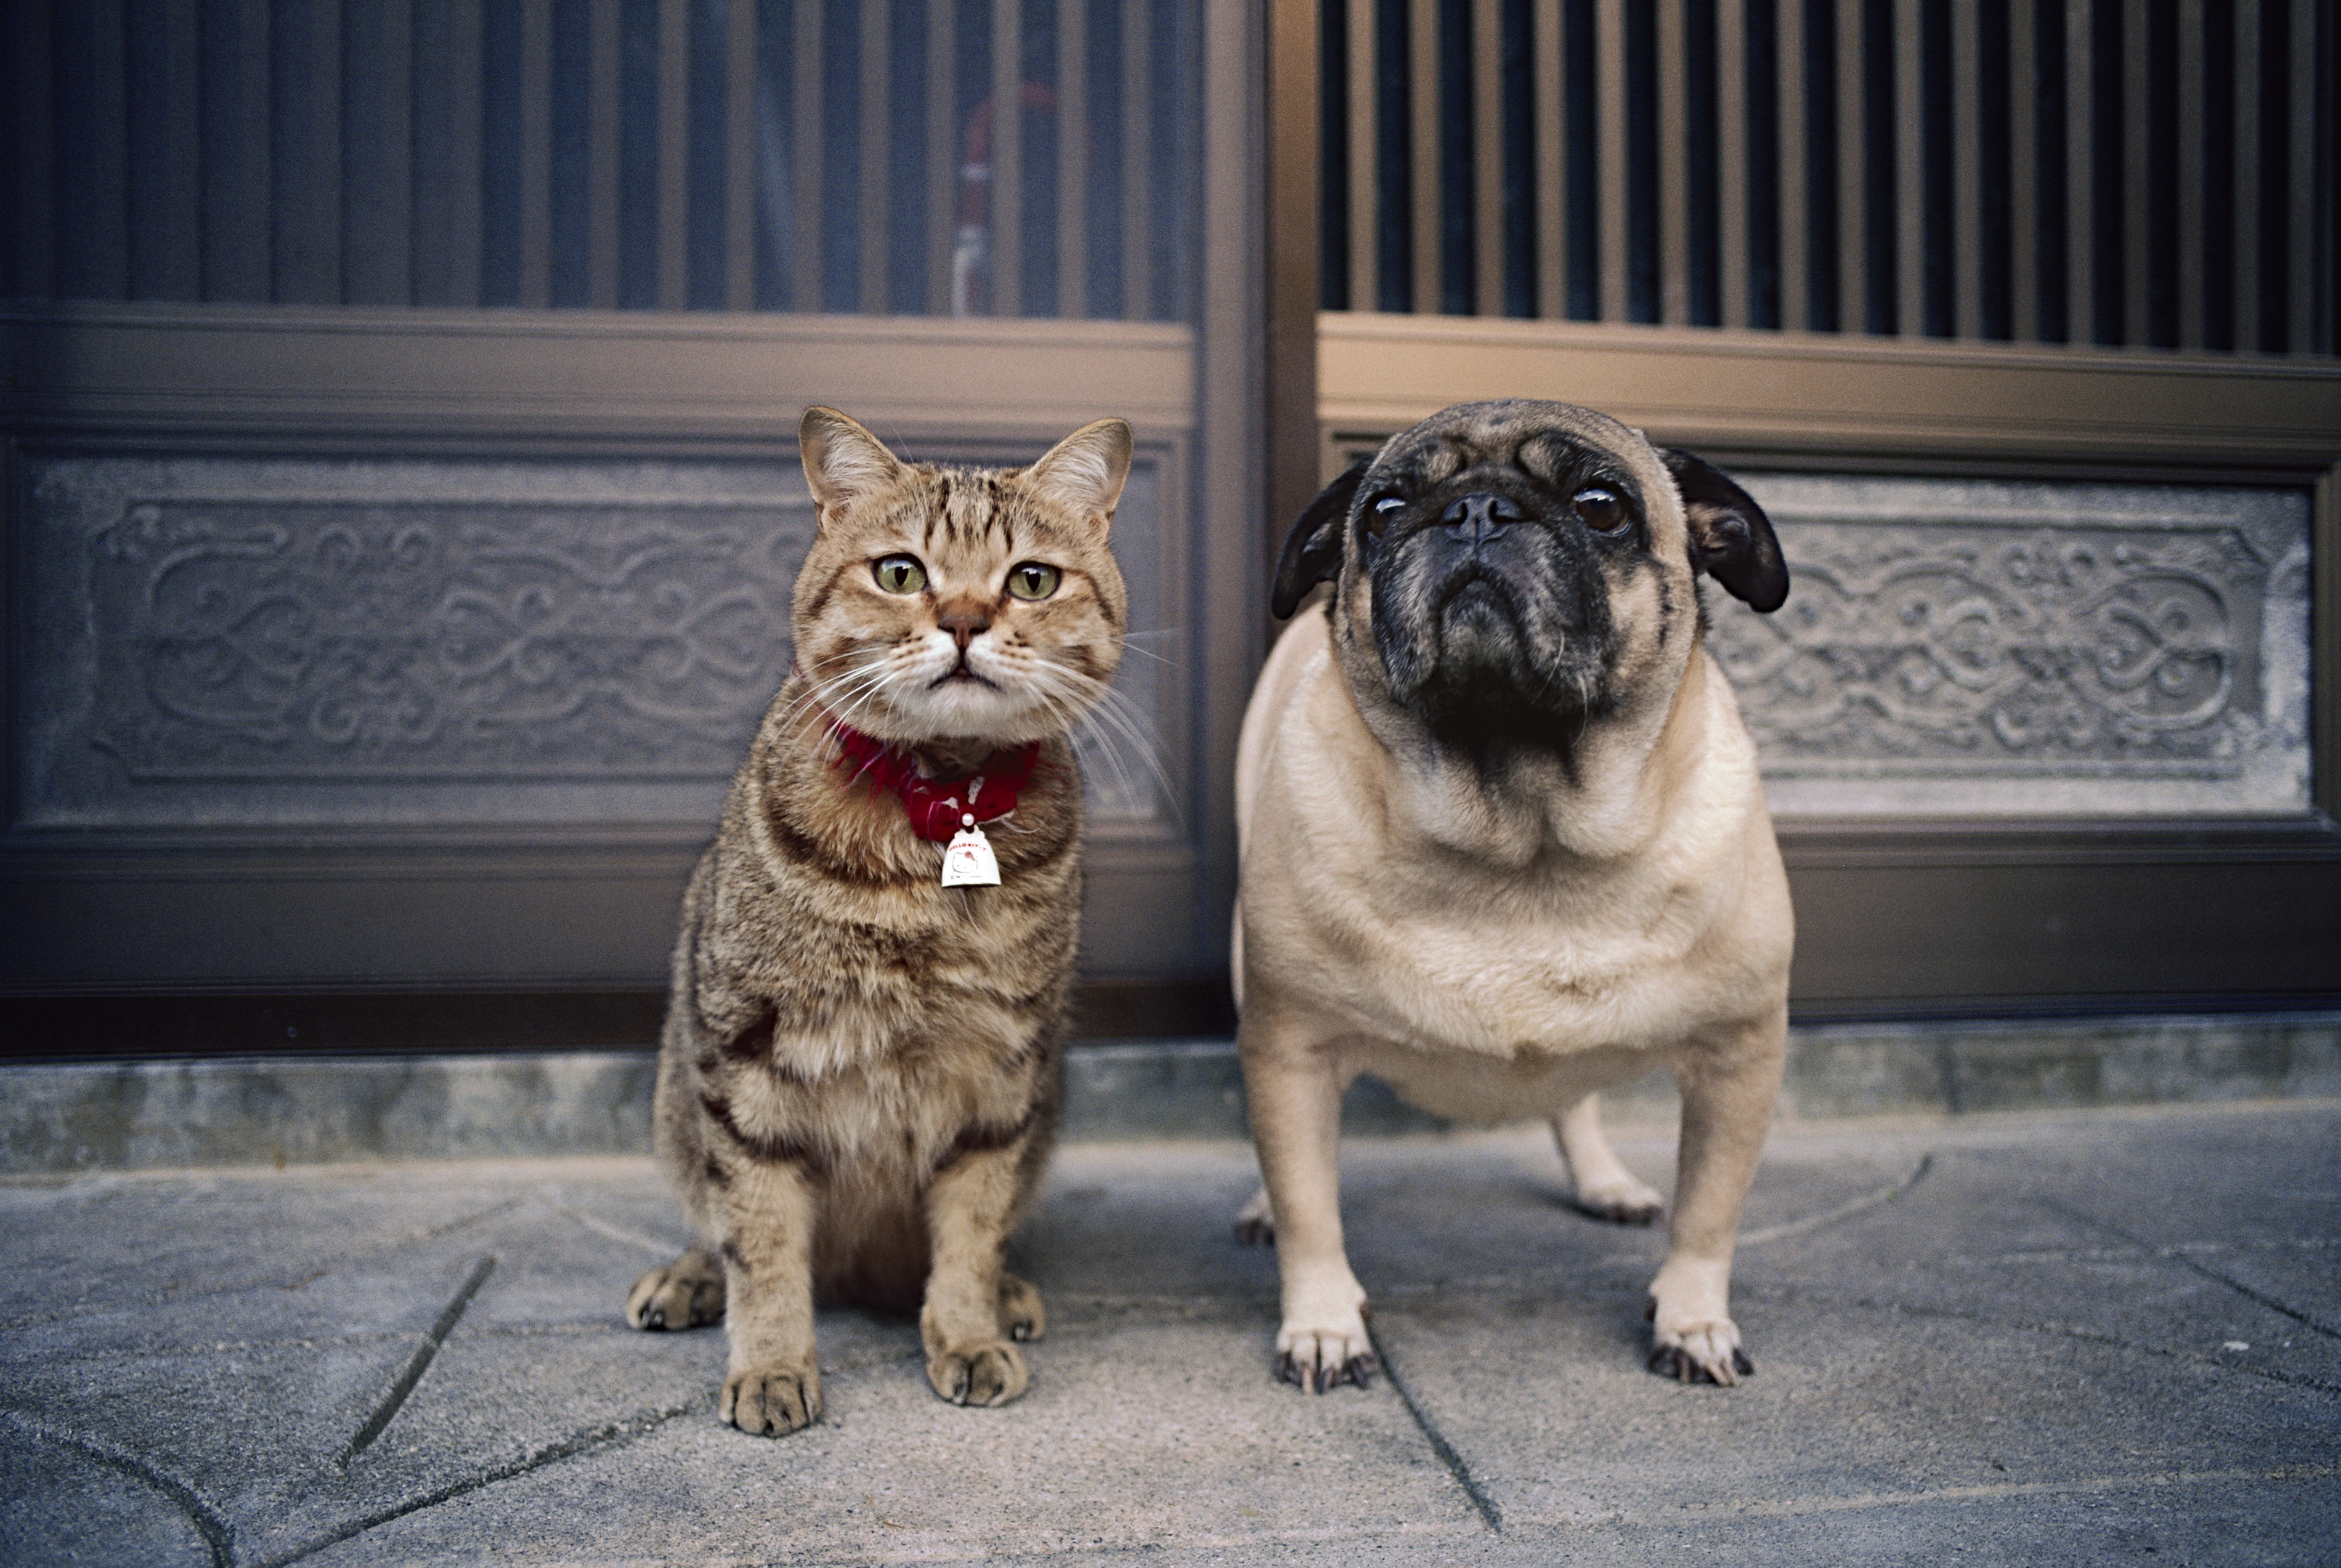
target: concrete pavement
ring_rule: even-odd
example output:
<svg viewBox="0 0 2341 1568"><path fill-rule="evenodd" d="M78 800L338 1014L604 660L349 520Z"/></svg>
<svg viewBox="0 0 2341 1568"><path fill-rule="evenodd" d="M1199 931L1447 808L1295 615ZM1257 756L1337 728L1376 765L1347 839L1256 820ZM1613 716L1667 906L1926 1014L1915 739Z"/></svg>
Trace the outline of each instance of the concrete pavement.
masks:
<svg viewBox="0 0 2341 1568"><path fill-rule="evenodd" d="M1758 1372L1739 1390L1675 1386L1641 1370L1641 1300L1663 1234L1610 1227L1569 1210L1541 1129L1351 1139L1344 1150L1350 1242L1393 1378L1311 1399L1269 1379L1276 1293L1272 1257L1232 1242L1228 1221L1254 1182L1249 1147L1229 1140L1071 1145L1017 1250L1052 1315L1024 1401L996 1412L946 1407L925 1388L913 1325L843 1311L821 1319L828 1415L809 1432L771 1442L716 1424L722 1334L639 1335L618 1320L626 1285L684 1238L648 1160L619 1156L16 1176L0 1182L0 1563L140 1563L1044 1562L1051 1564L1976 1562L2334 1563L2341 1544L2341 1101L2314 1101L1783 1125L1771 1143L1744 1226L1735 1307ZM1672 1156L1662 1128L1629 1122L1619 1152L1663 1189Z"/></svg>

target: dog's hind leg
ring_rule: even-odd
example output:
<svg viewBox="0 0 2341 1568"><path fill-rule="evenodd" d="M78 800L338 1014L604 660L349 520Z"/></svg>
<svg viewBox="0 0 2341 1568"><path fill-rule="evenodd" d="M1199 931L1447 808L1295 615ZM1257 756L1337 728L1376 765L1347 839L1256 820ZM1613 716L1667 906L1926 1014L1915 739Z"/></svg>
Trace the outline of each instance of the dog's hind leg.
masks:
<svg viewBox="0 0 2341 1568"><path fill-rule="evenodd" d="M1267 1188L1263 1184L1238 1213L1233 1225L1234 1236L1239 1242L1247 1245L1274 1245L1276 1236L1274 1209Z"/></svg>
<svg viewBox="0 0 2341 1568"><path fill-rule="evenodd" d="M1664 1201L1659 1192L1629 1171L1614 1154L1604 1135L1599 1121L1598 1095L1589 1094L1550 1122L1556 1143L1572 1181L1575 1206L1589 1216L1619 1224L1647 1226L1657 1220L1664 1211Z"/></svg>

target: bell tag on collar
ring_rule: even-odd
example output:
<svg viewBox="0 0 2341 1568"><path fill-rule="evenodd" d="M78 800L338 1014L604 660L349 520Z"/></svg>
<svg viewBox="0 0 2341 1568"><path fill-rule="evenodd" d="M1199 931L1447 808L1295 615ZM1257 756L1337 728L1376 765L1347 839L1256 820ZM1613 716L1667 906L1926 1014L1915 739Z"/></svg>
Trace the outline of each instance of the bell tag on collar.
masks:
<svg viewBox="0 0 2341 1568"><path fill-rule="evenodd" d="M953 835L944 851L941 883L942 887L998 886L1001 882L995 856L972 813L962 813L961 829Z"/></svg>

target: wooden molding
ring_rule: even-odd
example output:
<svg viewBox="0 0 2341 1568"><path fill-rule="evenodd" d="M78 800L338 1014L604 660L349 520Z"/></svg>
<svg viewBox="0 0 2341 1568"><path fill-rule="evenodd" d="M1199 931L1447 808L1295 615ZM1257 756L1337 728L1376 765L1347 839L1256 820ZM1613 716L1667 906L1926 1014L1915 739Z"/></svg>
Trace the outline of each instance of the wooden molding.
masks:
<svg viewBox="0 0 2341 1568"><path fill-rule="evenodd" d="M1833 334L1636 327L1561 322L1324 312L1320 316L1320 422L1329 435L1392 432L1456 402L1511 395L1592 405L1664 441L1785 454L1873 454L1908 460L2030 459L2227 464L2316 472L2341 461L2341 362L1953 343Z"/></svg>
<svg viewBox="0 0 2341 1568"><path fill-rule="evenodd" d="M242 437L758 442L794 447L797 413L809 402L840 405L883 433L1014 438L1059 433L1108 411L1130 419L1150 439L1193 427L1196 333L1184 323L580 311L504 312L61 303L0 310L0 419L23 434L220 433Z"/></svg>

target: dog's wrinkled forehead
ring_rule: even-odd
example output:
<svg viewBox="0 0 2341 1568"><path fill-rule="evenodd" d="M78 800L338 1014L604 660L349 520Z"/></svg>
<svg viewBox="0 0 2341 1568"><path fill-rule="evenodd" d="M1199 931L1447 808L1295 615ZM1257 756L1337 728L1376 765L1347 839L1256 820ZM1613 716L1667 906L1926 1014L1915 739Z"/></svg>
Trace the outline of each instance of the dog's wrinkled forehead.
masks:
<svg viewBox="0 0 2341 1568"><path fill-rule="evenodd" d="M1392 437L1374 458L1362 488L1370 490L1376 480L1402 478L1432 488L1467 471L1489 465L1515 465L1539 481L1558 481L1592 463L1620 468L1644 480L1664 472L1658 455L1639 432L1599 412L1569 404L1522 398L1457 404Z"/></svg>

